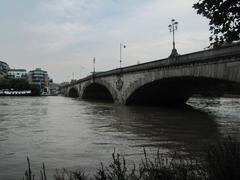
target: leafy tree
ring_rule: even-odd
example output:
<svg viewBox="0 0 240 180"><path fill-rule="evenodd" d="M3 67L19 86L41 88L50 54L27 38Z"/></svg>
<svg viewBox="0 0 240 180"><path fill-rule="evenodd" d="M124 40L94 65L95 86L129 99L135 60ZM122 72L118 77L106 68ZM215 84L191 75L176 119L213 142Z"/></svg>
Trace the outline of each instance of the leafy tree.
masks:
<svg viewBox="0 0 240 180"><path fill-rule="evenodd" d="M39 85L31 84L30 85L28 81L26 80L28 79L6 79L2 78L1 80L0 78L0 90L5 89L10 89L8 90L12 89L18 91L26 90L30 90L32 91L31 95L35 96L39 96L40 94L40 89Z"/></svg>
<svg viewBox="0 0 240 180"><path fill-rule="evenodd" d="M11 88L13 88L15 90L29 90L30 88L30 86L27 80L25 79L10 79L9 82L10 80Z"/></svg>
<svg viewBox="0 0 240 180"><path fill-rule="evenodd" d="M31 94L34 96L40 96L41 93L40 88L38 85L32 84L30 86L30 90L33 92Z"/></svg>
<svg viewBox="0 0 240 180"><path fill-rule="evenodd" d="M214 47L218 47L222 45L223 43L228 42L226 43L231 43L240 39L240 0L198 0L198 2L193 5L193 8L196 9L198 14L202 14L206 18L210 19L210 23L209 21L211 35L209 39L211 44L210 45Z"/></svg>
<svg viewBox="0 0 240 180"><path fill-rule="evenodd" d="M3 89L9 89L11 87L10 82L6 79L2 78L1 80L0 78L0 90Z"/></svg>

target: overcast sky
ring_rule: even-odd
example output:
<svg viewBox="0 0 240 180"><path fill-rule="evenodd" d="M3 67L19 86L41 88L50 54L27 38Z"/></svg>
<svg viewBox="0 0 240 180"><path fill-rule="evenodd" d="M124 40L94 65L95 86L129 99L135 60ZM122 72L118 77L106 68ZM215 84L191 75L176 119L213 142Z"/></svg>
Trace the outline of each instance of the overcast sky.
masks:
<svg viewBox="0 0 240 180"><path fill-rule="evenodd" d="M179 27L176 33L176 48L180 54L190 53L196 51L202 50L209 45L208 37L209 33L208 20L201 16L196 14L196 12L192 7L194 0L0 0L0 61L4 61L8 63L11 68L23 68L28 71L39 67L47 71L50 77L56 82L70 81L73 77L73 72L75 79L89 75L93 66L92 59L96 56L96 71L103 71L113 69L119 67L119 44L124 43L127 47L122 51L123 61L123 66L126 66L168 57L172 48L172 38L168 28L172 18L175 18L179 23Z"/></svg>

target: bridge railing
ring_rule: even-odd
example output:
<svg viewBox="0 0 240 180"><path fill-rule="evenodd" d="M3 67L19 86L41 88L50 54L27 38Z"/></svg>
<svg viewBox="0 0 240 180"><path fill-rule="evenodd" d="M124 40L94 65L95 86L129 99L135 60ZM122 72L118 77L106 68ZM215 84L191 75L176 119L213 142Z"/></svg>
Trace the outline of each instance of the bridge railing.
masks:
<svg viewBox="0 0 240 180"><path fill-rule="evenodd" d="M125 67L120 69L116 69L96 74L95 77L100 77L118 74L123 73L123 74L128 73L135 71L139 71L152 69L164 67L168 67L192 63L199 63L223 59L234 56L240 56L240 43L238 43L230 46L222 47L223 48L205 50L187 54L178 56L174 58L167 58L153 61L131 66Z"/></svg>

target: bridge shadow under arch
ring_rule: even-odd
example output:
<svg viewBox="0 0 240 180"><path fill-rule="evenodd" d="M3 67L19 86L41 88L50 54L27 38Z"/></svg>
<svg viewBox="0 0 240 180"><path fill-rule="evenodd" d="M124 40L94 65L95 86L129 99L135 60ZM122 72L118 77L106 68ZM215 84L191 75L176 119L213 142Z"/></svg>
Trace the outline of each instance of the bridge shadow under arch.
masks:
<svg viewBox="0 0 240 180"><path fill-rule="evenodd" d="M126 101L126 105L147 105L162 106L160 105L169 106L180 106L184 105L189 98L194 94L200 94L204 96L219 96L223 95L226 88L225 85L231 84L231 82L211 78L201 77L178 77L174 78L168 78L154 81L146 84L138 88L128 97Z"/></svg>
<svg viewBox="0 0 240 180"><path fill-rule="evenodd" d="M68 96L71 97L75 98L79 97L79 94L77 89L75 88L71 88L69 91Z"/></svg>
<svg viewBox="0 0 240 180"><path fill-rule="evenodd" d="M133 150L130 155L135 155L142 152L143 148L149 148L159 150L162 152L173 152L177 150L185 153L194 155L201 152L203 148L207 146L207 142L213 141L217 139L221 139L222 135L219 127L214 115L198 109L192 108L189 106L182 108L155 107L145 106L126 106L118 105L100 104L97 106L90 106L87 110L89 114L94 114L98 117L98 124L94 123L95 127L95 130L101 133L109 132L110 129L114 139L120 137L122 142L127 142L125 143L121 143L120 147L131 147ZM108 143L101 142L104 148L109 148L110 140L108 145ZM107 129L102 130L102 127L107 127ZM117 145L113 141L113 145Z"/></svg>
<svg viewBox="0 0 240 180"><path fill-rule="evenodd" d="M91 84L85 88L83 92L82 99L93 100L99 100L103 101L114 102L114 100L110 92L105 86L98 83L93 83Z"/></svg>

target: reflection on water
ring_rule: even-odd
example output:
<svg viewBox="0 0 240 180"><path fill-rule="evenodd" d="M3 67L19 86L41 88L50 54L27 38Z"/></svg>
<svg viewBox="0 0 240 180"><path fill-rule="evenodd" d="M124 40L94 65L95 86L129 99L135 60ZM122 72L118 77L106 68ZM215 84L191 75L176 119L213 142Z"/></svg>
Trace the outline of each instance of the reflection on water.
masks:
<svg viewBox="0 0 240 180"><path fill-rule="evenodd" d="M152 107L136 107L120 106L108 107L99 104L97 107L92 107L85 110L90 114L94 114L98 117L103 117L93 120L94 130L98 132L103 132L109 136L113 136L116 137L116 131L119 135L117 136L132 142L127 146L132 147L137 147L132 153L139 151L143 152L141 147L152 147L161 148L162 151L175 150L180 150L186 152L198 151L202 142L210 140L208 138L214 139L219 138L220 134L218 131L217 123L213 119L213 117L202 111L190 108L178 109L172 109ZM109 116L109 118L104 118L104 117Z"/></svg>
<svg viewBox="0 0 240 180"><path fill-rule="evenodd" d="M153 152L158 149L162 152L166 152L178 150L187 154L198 154L208 141L214 141L221 138L226 134L230 134L234 136L239 136L240 118L239 112L240 108L240 99L234 99L225 98L217 99L191 99L188 103L190 106L180 109L174 109L158 107L128 106L124 106L100 102L93 102L61 97L29 97L25 98L21 97L1 97L0 102L0 179L17 179L21 177L26 167L26 156L30 156L33 168L38 170L42 161L47 164L48 173L52 174L55 168L83 168L92 170L99 166L100 161L105 162L111 158L111 154L115 147L118 152L125 154L130 159L135 159L141 155L144 146L149 152Z"/></svg>

